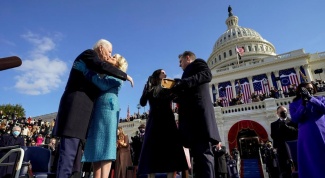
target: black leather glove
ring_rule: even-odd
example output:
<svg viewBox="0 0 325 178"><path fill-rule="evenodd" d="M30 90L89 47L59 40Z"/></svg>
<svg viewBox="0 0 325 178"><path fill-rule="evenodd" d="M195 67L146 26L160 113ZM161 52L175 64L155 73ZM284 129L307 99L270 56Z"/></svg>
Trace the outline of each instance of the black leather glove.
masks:
<svg viewBox="0 0 325 178"><path fill-rule="evenodd" d="M145 84L143 91L143 94L141 94L145 96L148 95L149 91L149 87L148 84Z"/></svg>
<svg viewBox="0 0 325 178"><path fill-rule="evenodd" d="M183 87L184 83L182 79L176 78L174 79L175 83L174 85L175 86L171 87L177 90L181 90Z"/></svg>
<svg viewBox="0 0 325 178"><path fill-rule="evenodd" d="M301 90L301 94L303 99L308 101L309 100L313 97L312 96L309 92L305 87L302 87Z"/></svg>

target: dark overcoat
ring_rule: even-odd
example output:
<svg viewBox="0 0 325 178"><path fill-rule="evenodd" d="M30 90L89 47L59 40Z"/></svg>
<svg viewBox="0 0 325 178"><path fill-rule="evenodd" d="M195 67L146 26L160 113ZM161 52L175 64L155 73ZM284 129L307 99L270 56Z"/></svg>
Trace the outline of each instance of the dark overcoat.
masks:
<svg viewBox="0 0 325 178"><path fill-rule="evenodd" d="M149 117L146 123L146 126L143 144L140 156L138 168L138 174L161 173L171 172L178 171L182 171L188 169L187 163L184 150L180 141L180 135L176 123L174 114L171 107L172 96L170 95L170 91L167 89L163 89L156 95L155 89L157 89L157 85L154 89L147 93L143 93L140 99L141 106L145 106L148 100L150 108L149 113Z"/></svg>
<svg viewBox="0 0 325 178"><path fill-rule="evenodd" d="M90 81L85 78L82 72L72 68L66 86L65 90L61 98L55 125L53 131L53 135L60 137L62 136L75 137L73 138L85 139L91 114L93 108L94 100L99 96L100 90ZM121 79L125 81L127 76L126 74L110 64L99 59L97 54L94 50L88 49L81 53L74 61L81 61L85 62L88 69L94 71L98 73L107 74L114 77Z"/></svg>
<svg viewBox="0 0 325 178"><path fill-rule="evenodd" d="M182 76L183 84L182 88L185 89L179 95L178 101L179 105L179 128L181 132L182 136L182 140L185 147L188 147L192 145L197 142L208 141L215 143L221 141L215 117L213 105L211 100L209 87L209 83L212 79L212 75L210 70L207 64L204 60L200 59L196 59L186 67L184 71Z"/></svg>
<svg viewBox="0 0 325 178"><path fill-rule="evenodd" d="M226 155L225 157L226 153L226 148L227 147L223 146L222 145L220 150L214 150L215 164L215 169L216 173L225 173L229 172L227 170L227 166Z"/></svg>

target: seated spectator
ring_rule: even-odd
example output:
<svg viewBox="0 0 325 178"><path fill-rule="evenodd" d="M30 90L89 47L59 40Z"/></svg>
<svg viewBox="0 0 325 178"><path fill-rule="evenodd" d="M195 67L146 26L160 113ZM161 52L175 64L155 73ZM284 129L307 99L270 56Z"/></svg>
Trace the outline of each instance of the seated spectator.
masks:
<svg viewBox="0 0 325 178"><path fill-rule="evenodd" d="M260 101L259 96L254 93L252 93L251 96L252 102L259 102Z"/></svg>
<svg viewBox="0 0 325 178"><path fill-rule="evenodd" d="M270 95L268 95L272 98L279 98L279 94L277 89L273 87L271 87L270 90Z"/></svg>
<svg viewBox="0 0 325 178"><path fill-rule="evenodd" d="M296 89L296 85L295 84L291 84L293 85L290 85L288 89L288 93L289 97L294 96L296 95L296 91L295 93Z"/></svg>
<svg viewBox="0 0 325 178"><path fill-rule="evenodd" d="M11 134L5 134L1 135L0 140L0 147L13 146L25 146L25 142L23 137L20 136L21 130L22 129L18 126L14 126L12 130ZM4 177L9 175L11 174L13 170L13 166L0 166L0 177ZM18 154L14 153L7 158L3 161L4 163L15 162L17 155ZM5 152L0 152L0 158L5 155L8 150L3 151Z"/></svg>
<svg viewBox="0 0 325 178"><path fill-rule="evenodd" d="M44 139L42 135L43 134L38 134L38 137L36 139L36 146L41 146L43 143Z"/></svg>

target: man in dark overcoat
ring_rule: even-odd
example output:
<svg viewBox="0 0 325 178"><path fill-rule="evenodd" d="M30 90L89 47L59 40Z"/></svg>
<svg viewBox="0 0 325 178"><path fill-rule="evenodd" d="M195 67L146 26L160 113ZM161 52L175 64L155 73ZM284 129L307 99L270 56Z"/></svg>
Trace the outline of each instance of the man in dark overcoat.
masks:
<svg viewBox="0 0 325 178"><path fill-rule="evenodd" d="M216 178L226 178L227 176L227 165L226 156L227 150L226 152L226 147L221 145L221 142L220 142L214 147L213 152L214 150L215 166L215 172Z"/></svg>
<svg viewBox="0 0 325 178"><path fill-rule="evenodd" d="M191 150L190 154L193 158L194 163L193 167L196 177L214 178L214 157L212 149L212 145L216 145L221 140L220 138L210 94L209 83L212 79L212 74L206 62L201 59L197 59L194 53L190 51L185 51L183 54L179 55L179 62L180 66L184 71L181 79L175 79L176 83L172 89L173 91L178 97L175 101L179 103L178 114L179 112L179 127L182 137L183 145Z"/></svg>
<svg viewBox="0 0 325 178"><path fill-rule="evenodd" d="M298 125L295 123L291 121L287 114L288 113L287 109L283 106L279 106L277 109L277 114L279 118L275 121L271 123L271 137L273 140L273 147L276 148L278 156L278 160L280 171L280 175L281 173L283 177L290 177L291 172L290 167L287 163L288 159L289 161L289 156L286 149L285 142L287 141L296 140L298 137Z"/></svg>
<svg viewBox="0 0 325 178"><path fill-rule="evenodd" d="M72 67L66 86L65 90L61 98L56 121L53 130L53 135L62 138L60 139L59 158L57 168L57 177L62 178L68 178L75 172L81 172L81 155L82 144L86 137L88 126L91 116L94 101L98 97L100 90L90 81L85 78L83 73L73 68ZM129 80L133 87L133 82L132 78L107 62L106 61L111 59L112 45L109 41L101 39L95 45L93 49L84 50L74 61L82 61L86 64L87 68L98 73L105 74L124 80Z"/></svg>

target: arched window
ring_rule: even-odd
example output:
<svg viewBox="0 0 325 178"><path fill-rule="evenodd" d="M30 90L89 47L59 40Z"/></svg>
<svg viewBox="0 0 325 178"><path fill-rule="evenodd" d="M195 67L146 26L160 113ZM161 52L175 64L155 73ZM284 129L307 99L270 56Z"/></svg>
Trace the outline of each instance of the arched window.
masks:
<svg viewBox="0 0 325 178"><path fill-rule="evenodd" d="M219 61L221 61L221 55L219 55Z"/></svg>
<svg viewBox="0 0 325 178"><path fill-rule="evenodd" d="M224 52L224 58L226 58L226 52Z"/></svg>
<svg viewBox="0 0 325 178"><path fill-rule="evenodd" d="M229 50L229 56L232 56L232 50Z"/></svg>

